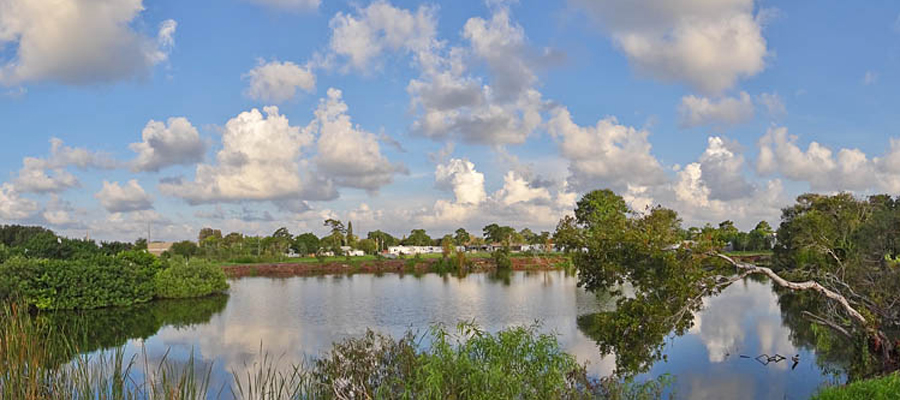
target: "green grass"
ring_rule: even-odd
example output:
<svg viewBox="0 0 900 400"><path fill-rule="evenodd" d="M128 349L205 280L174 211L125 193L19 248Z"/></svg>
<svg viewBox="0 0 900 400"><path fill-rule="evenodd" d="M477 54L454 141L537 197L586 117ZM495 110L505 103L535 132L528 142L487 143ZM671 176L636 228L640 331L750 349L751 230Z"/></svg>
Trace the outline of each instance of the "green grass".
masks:
<svg viewBox="0 0 900 400"><path fill-rule="evenodd" d="M900 399L900 373L895 373L885 377L854 382L844 386L830 387L822 390L812 398L816 400L879 400Z"/></svg>

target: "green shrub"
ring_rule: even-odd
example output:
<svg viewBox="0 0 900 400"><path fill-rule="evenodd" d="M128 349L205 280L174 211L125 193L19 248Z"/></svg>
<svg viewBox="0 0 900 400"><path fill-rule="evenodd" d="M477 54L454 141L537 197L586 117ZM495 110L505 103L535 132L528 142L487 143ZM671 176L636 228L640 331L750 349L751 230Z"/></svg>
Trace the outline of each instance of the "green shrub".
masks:
<svg viewBox="0 0 900 400"><path fill-rule="evenodd" d="M495 250L491 254L491 256L497 269L497 270L504 271L511 270L512 266L512 263L510 259L510 252L509 247L505 246Z"/></svg>
<svg viewBox="0 0 900 400"><path fill-rule="evenodd" d="M129 251L115 256L98 255L67 260L35 259L15 257L0 265L0 296L4 297L17 296L25 302L40 309L49 310L74 309L91 309L112 306L125 306L149 301L153 298L155 290L152 277L163 267L155 256L144 253Z"/></svg>
<svg viewBox="0 0 900 400"><path fill-rule="evenodd" d="M575 357L562 351L555 336L538 334L532 328L511 328L493 335L483 331L470 324L460 324L456 333L449 333L440 327L434 327L426 341L432 342L430 348L420 349L416 336L409 334L399 341L370 332L365 337L336 343L329 354L316 362L313 375L317 381L338 398L411 398L436 399L440 398L501 399L566 399L593 398L595 387L588 379L585 368L576 361Z"/></svg>
<svg viewBox="0 0 900 400"><path fill-rule="evenodd" d="M191 260L186 262L173 262L169 267L158 272L155 277L156 296L160 298L180 298L201 297L227 290L229 286L224 273L221 269L208 261L196 260Z"/></svg>

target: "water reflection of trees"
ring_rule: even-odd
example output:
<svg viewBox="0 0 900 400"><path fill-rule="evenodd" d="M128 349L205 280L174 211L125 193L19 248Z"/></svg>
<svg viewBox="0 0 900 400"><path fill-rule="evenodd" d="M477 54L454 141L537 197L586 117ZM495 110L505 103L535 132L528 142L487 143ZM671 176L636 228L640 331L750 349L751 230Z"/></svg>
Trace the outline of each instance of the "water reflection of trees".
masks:
<svg viewBox="0 0 900 400"><path fill-rule="evenodd" d="M632 301L620 303L615 311L607 311L583 315L577 318L578 328L588 337L595 341L599 350L604 356L614 354L616 361L616 374L629 376L648 371L653 364L666 358L664 351L665 340L673 334L679 336L684 334L693 324L693 313L701 307L702 301L695 301L690 304L673 304L669 302ZM622 327L629 325L634 326L632 322L622 321L631 318L642 318L640 331L629 332ZM672 311L673 309L686 310L688 312Z"/></svg>
<svg viewBox="0 0 900 400"><path fill-rule="evenodd" d="M631 376L648 371L655 363L666 360L665 347L668 341L687 332L696 323L695 314L703 309L703 300L679 302L645 301L639 302L623 302L618 304L631 308L640 307L640 311L617 309L582 315L577 318L578 329L595 342L602 355L616 355L616 373L623 376ZM856 351L857 347L831 329L814 323L807 313L831 305L815 293L803 292L799 293L778 287L772 287L777 299L782 325L788 328L790 342L795 347L816 352L816 365L827 374L836 376L847 374L851 377L864 376L871 372L872 364ZM625 334L619 325L623 318L644 318L640 323L642 330ZM768 278L750 276L747 280L768 284ZM611 302L609 298L597 299L605 305ZM625 321L626 327L632 323ZM678 310L675 314L670 310Z"/></svg>
<svg viewBox="0 0 900 400"><path fill-rule="evenodd" d="M796 347L815 351L817 365L822 371L832 375L846 374L852 378L866 375L870 364L860 354L857 347L849 339L838 334L833 329L814 323L807 314L831 305L815 293L803 292L795 292L779 287L772 287L778 298L783 324L790 328L790 341Z"/></svg>
<svg viewBox="0 0 900 400"><path fill-rule="evenodd" d="M172 326L180 328L209 322L212 317L224 310L228 300L228 295L215 295L203 298L176 300L160 300L128 307L119 307L81 311L67 311L40 313L35 316L37 324L50 328L54 333L50 346L56 346L57 350L52 353L59 355L57 363L66 362L76 355L124 346L130 339L146 339L154 335L163 327Z"/></svg>

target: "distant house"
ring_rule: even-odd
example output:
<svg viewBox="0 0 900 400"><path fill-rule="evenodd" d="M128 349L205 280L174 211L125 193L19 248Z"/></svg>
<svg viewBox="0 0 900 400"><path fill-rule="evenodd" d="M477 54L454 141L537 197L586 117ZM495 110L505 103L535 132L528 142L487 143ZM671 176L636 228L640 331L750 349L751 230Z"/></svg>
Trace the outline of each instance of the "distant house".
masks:
<svg viewBox="0 0 900 400"><path fill-rule="evenodd" d="M405 255L428 254L439 254L443 252L443 248L440 246L409 246L402 245L398 246L392 246L388 247L388 253L394 255Z"/></svg>
<svg viewBox="0 0 900 400"><path fill-rule="evenodd" d="M363 256L365 255L364 251L356 249L353 249L349 246L341 246L341 253L346 256L356 257Z"/></svg>
<svg viewBox="0 0 900 400"><path fill-rule="evenodd" d="M147 251L151 254L158 256L160 256L163 252L167 251L171 248L174 243L172 242L151 242L147 244Z"/></svg>

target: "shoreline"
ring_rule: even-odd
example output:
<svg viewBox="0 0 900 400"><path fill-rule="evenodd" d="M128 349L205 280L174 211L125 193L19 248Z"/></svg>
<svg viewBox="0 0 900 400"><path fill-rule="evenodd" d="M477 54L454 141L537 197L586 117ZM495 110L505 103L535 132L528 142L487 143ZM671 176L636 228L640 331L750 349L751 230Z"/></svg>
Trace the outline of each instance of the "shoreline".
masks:
<svg viewBox="0 0 900 400"><path fill-rule="evenodd" d="M220 266L228 278L257 277L284 277L363 273L419 273L438 272L434 266L442 259L436 258L424 258L417 260L413 258L395 259L355 261L305 262L268 263L254 264L226 265ZM511 257L513 271L540 271L563 270L569 263L569 258L562 256L536 256L532 257ZM486 258L473 258L468 260L467 273L491 272L496 270L493 260ZM444 270L448 272L455 272L456 268L452 267Z"/></svg>

